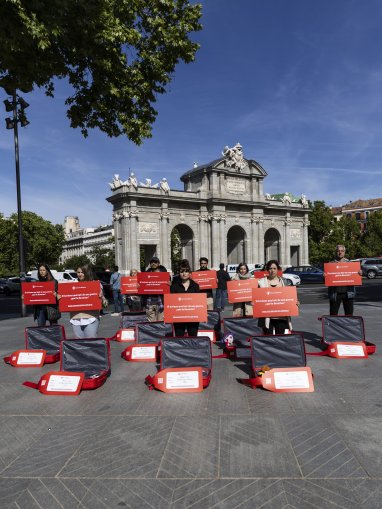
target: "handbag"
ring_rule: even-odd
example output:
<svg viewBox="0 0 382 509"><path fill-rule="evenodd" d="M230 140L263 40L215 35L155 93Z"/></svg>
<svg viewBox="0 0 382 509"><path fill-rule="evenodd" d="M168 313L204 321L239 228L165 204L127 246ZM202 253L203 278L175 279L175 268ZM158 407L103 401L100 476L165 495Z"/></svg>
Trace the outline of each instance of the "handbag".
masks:
<svg viewBox="0 0 382 509"><path fill-rule="evenodd" d="M46 309L47 319L51 322L55 322L61 318L61 314L57 307L47 306L46 305Z"/></svg>

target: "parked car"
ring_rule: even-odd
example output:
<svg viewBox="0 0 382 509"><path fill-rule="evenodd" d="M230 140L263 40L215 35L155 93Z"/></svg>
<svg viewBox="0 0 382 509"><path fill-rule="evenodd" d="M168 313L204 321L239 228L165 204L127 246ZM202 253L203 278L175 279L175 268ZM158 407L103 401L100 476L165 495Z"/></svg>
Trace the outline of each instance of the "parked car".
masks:
<svg viewBox="0 0 382 509"><path fill-rule="evenodd" d="M313 266L309 265L305 265L303 266L293 266L289 267L284 271L283 276L290 275L298 275L302 283L324 283L324 274L323 270Z"/></svg>
<svg viewBox="0 0 382 509"><path fill-rule="evenodd" d="M282 276L285 280L287 286L296 286L300 285L301 281L299 276L294 274L285 274L285 271ZM260 269L257 268L255 269L250 270L250 272L252 275Z"/></svg>
<svg viewBox="0 0 382 509"><path fill-rule="evenodd" d="M13 293L20 293L21 291L21 278L19 277L12 277L7 279L6 283L4 286L4 293L7 297ZM26 276L23 280L23 282L30 282L37 281L37 279L30 277Z"/></svg>
<svg viewBox="0 0 382 509"><path fill-rule="evenodd" d="M364 259L361 261L361 265L362 275L365 276L370 279L373 279L377 277L382 275L382 257L380 258L374 258Z"/></svg>
<svg viewBox="0 0 382 509"><path fill-rule="evenodd" d="M6 285L7 279L5 278L0 278L0 293L4 293L4 286Z"/></svg>

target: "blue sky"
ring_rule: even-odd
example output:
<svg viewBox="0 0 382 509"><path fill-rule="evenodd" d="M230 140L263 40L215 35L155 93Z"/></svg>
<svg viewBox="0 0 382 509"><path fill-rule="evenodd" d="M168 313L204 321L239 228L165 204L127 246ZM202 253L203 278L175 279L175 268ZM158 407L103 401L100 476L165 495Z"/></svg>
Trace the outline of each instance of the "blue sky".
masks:
<svg viewBox="0 0 382 509"><path fill-rule="evenodd" d="M192 37L202 45L193 64L179 64L167 94L157 99L158 117L154 126L153 137L137 147L125 138L110 139L99 131L92 131L86 140L78 130L71 129L65 114L64 102L71 89L63 82L57 83L55 99L48 98L39 90L23 96L30 105L27 111L30 125L19 132L22 197L22 209L32 211L55 223L62 223L66 215L78 215L82 227L111 224L112 207L104 200L110 194L108 183L117 172L124 181L133 170L140 181L150 177L154 183L165 177L172 188L183 189L179 176L193 167L193 162L206 163L219 157L224 146L242 143L245 158L257 160L269 174L263 186L266 193L291 192L296 195L303 193L311 200L323 199L330 205L341 205L351 200L373 198L382 196L382 10L382 1L375 0L207 0L203 2L203 30ZM5 109L0 125L0 211L7 216L16 210L16 195L13 132L5 129ZM0 100L7 98L2 90Z"/></svg>

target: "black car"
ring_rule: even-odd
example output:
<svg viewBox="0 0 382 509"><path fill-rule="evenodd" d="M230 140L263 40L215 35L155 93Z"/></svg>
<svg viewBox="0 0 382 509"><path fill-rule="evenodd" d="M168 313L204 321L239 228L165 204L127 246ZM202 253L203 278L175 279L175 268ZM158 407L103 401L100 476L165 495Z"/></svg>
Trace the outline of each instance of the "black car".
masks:
<svg viewBox="0 0 382 509"><path fill-rule="evenodd" d="M305 265L303 266L294 266L286 268L284 272L285 273L300 275L301 283L324 283L324 272L320 269L316 267L309 265Z"/></svg>

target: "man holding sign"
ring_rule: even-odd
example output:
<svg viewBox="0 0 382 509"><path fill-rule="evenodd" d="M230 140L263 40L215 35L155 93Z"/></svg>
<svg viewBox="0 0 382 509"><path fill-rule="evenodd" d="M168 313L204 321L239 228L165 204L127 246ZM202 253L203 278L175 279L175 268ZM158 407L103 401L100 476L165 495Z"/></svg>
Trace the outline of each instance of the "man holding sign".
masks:
<svg viewBox="0 0 382 509"><path fill-rule="evenodd" d="M328 295L330 303L330 315L338 315L338 313L341 303L343 304L344 314L352 316L354 307L355 288L353 285L349 286L328 286ZM336 245L335 259L332 263L345 263L350 261L345 257L346 250L344 245ZM328 274L325 272L325 282L327 285L327 278Z"/></svg>
<svg viewBox="0 0 382 509"><path fill-rule="evenodd" d="M194 293L200 293L200 289L198 284L191 279L191 269L189 263L185 259L181 264L179 270L179 275L172 284L170 288L170 292L175 294ZM174 326L175 336L183 337L187 329L188 336L197 336L199 324L199 322L174 322Z"/></svg>

